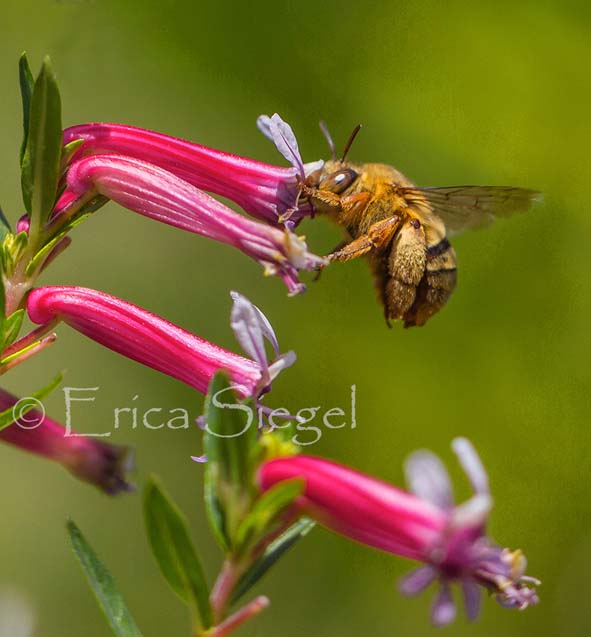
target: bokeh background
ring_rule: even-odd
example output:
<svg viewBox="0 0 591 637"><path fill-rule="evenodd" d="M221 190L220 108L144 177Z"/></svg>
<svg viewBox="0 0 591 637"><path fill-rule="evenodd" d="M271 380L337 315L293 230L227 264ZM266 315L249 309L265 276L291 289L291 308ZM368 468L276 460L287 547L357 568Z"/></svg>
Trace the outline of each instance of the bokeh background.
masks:
<svg viewBox="0 0 591 637"><path fill-rule="evenodd" d="M475 441L489 470L496 503L490 530L498 542L527 551L531 574L542 578L542 604L520 615L486 602L479 623L469 626L462 618L447 632L456 635L588 635L591 629L591 536L589 382L591 293L589 189L591 132L590 21L589 3L552 0L324 2L252 2L4 0L0 6L0 158L2 207L13 220L21 213L18 162L21 123L16 60L25 48L35 69L46 52L53 57L62 92L65 125L101 119L143 126L270 162L283 160L256 130L257 115L277 111L294 126L306 161L328 155L316 122L324 117L340 146L358 121L365 125L351 153L352 159L392 163L421 185L516 184L544 190L546 200L531 213L455 239L460 266L458 288L447 308L421 330L386 329L363 261L332 266L302 297L287 299L280 281L262 278L260 268L230 249L152 222L110 204L76 232L73 247L48 272L43 283L89 285L131 300L225 346L235 348L228 322L231 289L238 289L262 307L274 323L284 349L296 349L299 362L276 383L271 403L291 407L348 405L351 384L357 385L357 428L328 431L312 450L400 483L402 460L413 449L428 446L450 463L460 498L469 493L448 449L451 438L462 433ZM101 637L110 634L66 542L64 520L72 515L112 570L146 636L189 634L188 616L155 569L145 540L138 495L109 499L49 463L1 446L0 613L32 616L35 637ZM272 597L272 607L243 633L254 635L433 635L428 622L428 596L407 602L395 592L395 580L412 566L316 529L258 588ZM42 385L56 370L67 367L67 385L100 388L96 401L74 411L74 426L86 432L111 431L115 406L186 408L198 416L202 398L178 383L116 356L62 327L58 345L8 377L8 388L22 395ZM139 487L149 473L157 473L187 513L212 577L221 557L207 529L200 497L202 469L188 459L201 448L197 431L148 431L122 426L110 439L136 447ZM314 250L326 252L341 240L338 228L319 218L301 226ZM64 419L64 396L59 391L46 402L52 416Z"/></svg>

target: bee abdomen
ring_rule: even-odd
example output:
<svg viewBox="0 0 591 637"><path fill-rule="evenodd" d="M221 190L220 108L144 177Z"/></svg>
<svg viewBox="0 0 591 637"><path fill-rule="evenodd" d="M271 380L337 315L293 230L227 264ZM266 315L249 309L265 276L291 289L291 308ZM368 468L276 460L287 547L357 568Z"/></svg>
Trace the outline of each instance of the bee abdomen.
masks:
<svg viewBox="0 0 591 637"><path fill-rule="evenodd" d="M426 270L433 272L447 270L455 270L457 261L455 251L446 237L438 243L427 248L426 263Z"/></svg>
<svg viewBox="0 0 591 637"><path fill-rule="evenodd" d="M451 245L447 237L445 237L437 243L428 246L427 251L427 259L433 259L439 256L451 248Z"/></svg>
<svg viewBox="0 0 591 637"><path fill-rule="evenodd" d="M456 254L446 237L445 238L436 244L428 247L424 274L416 289L414 302L404 317L406 327L424 325L426 321L443 307L451 295L456 285L457 279Z"/></svg>

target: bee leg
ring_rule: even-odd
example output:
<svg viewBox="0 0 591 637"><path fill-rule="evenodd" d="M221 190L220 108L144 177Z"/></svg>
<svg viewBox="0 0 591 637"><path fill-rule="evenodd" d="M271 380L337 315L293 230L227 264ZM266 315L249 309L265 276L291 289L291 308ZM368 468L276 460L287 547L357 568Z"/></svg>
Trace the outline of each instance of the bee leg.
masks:
<svg viewBox="0 0 591 637"><path fill-rule="evenodd" d="M335 251L328 255L329 261L347 261L364 255L373 250L379 251L385 248L389 244L400 224L400 217L396 215L375 223L370 227L367 233L348 243L342 248Z"/></svg>
<svg viewBox="0 0 591 637"><path fill-rule="evenodd" d="M321 276L324 269L324 266L318 266L316 269L316 271L312 279L313 282L315 283L319 281Z"/></svg>
<svg viewBox="0 0 591 637"><path fill-rule="evenodd" d="M370 239L368 235L362 235L362 236L354 240L347 244L342 248L334 252L330 253L327 257L331 262L336 261L347 261L362 256L375 248L374 242Z"/></svg>
<svg viewBox="0 0 591 637"><path fill-rule="evenodd" d="M337 213L341 211L342 207L341 197L339 195L326 190L319 189L302 183L300 185L301 193L305 196L316 211L326 213Z"/></svg>
<svg viewBox="0 0 591 637"><path fill-rule="evenodd" d="M374 279L374 283L378 298L384 309L384 316L385 322L388 328L392 328L392 324L390 318L386 292L387 283L390 277L388 270L388 251L383 251L382 253L374 254L370 254L368 260Z"/></svg>
<svg viewBox="0 0 591 637"><path fill-rule="evenodd" d="M359 219L368 205L372 198L371 192L361 192L341 197L341 215L339 221L347 225L347 220Z"/></svg>
<svg viewBox="0 0 591 637"><path fill-rule="evenodd" d="M337 244L333 249L330 254L332 254L337 252L341 250L345 247L350 243L351 243L351 239L345 239Z"/></svg>
<svg viewBox="0 0 591 637"><path fill-rule="evenodd" d="M319 266L316 268L316 272L313 278L313 282L317 282L320 278L325 266ZM349 243L349 240L345 240L341 242L335 246L335 247L331 253L338 251L344 247Z"/></svg>

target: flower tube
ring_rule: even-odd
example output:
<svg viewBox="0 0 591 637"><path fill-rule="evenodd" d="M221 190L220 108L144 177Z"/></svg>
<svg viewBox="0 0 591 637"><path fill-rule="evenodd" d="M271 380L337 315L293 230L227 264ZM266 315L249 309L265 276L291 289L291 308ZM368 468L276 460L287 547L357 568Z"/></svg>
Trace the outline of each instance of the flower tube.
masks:
<svg viewBox="0 0 591 637"><path fill-rule="evenodd" d="M314 270L326 264L326 260L308 252L305 241L287 229L282 230L249 219L237 213L194 186L166 170L140 160L118 155L97 155L78 160L71 165L67 177L67 204L62 207L63 201L57 206L56 217L65 212L71 203L72 193L84 198L94 192L110 199L131 210L164 223L193 232L236 247L263 265L267 274L278 274L283 278L291 295L304 289L297 276L298 270Z"/></svg>
<svg viewBox="0 0 591 637"><path fill-rule="evenodd" d="M281 214L297 205L298 181L302 170L307 174L320 167L318 162L304 165L295 146L297 153L296 166L278 167L213 149L197 144L145 129L110 123L91 123L70 127L64 131L63 142L67 144L76 140L84 140L73 156L74 161L84 156L102 154L118 154L144 161L164 169L196 187L226 197L239 205L252 216L272 224L277 224ZM290 128L280 118L283 138Z"/></svg>
<svg viewBox="0 0 591 637"><path fill-rule="evenodd" d="M349 468L320 458L302 455L271 460L260 466L258 477L261 488L265 491L281 481L299 478L305 481L305 491L297 501L298 510L339 534L378 549L423 562L423 566L406 576L400 584L401 593L416 595L437 580L441 586L432 608L432 622L437 625L449 624L455 618L455 608L450 591L450 583L456 581L462 585L467 616L472 620L478 615L480 599L479 585L490 591L503 606L522 609L539 601L536 592L527 584L540 584L536 579L524 576L526 561L522 552L499 548L485 535L485 525L492 502L489 492L486 474L476 451L468 441L462 438L454 440L453 447L475 491L475 495L465 503L454 507L450 480L440 460L428 451L419 451L411 456L405 468L412 492L407 492Z"/></svg>
<svg viewBox="0 0 591 637"><path fill-rule="evenodd" d="M46 324L58 319L86 336L116 352L175 378L204 394L216 372L226 370L238 393L243 397L258 396L270 389L271 382L282 369L292 364L296 358L291 351L268 364L264 350L253 360L242 357L207 341L135 305L98 291L80 287L42 287L32 291L27 300L27 312L33 323ZM237 295L233 311L233 321L239 342L244 343L246 339L275 338L268 321L260 311L242 296ZM247 325L238 319L249 310L259 318Z"/></svg>
<svg viewBox="0 0 591 637"><path fill-rule="evenodd" d="M33 409L18 418L18 411L21 406L20 399L0 388L0 410L15 409L16 422L0 431L0 441L57 462L78 478L94 485L106 493L113 495L122 491L128 491L133 489L126 480L126 474L132 467L133 463L129 448L110 444L93 438L68 432L64 427L51 419L41 409Z"/></svg>

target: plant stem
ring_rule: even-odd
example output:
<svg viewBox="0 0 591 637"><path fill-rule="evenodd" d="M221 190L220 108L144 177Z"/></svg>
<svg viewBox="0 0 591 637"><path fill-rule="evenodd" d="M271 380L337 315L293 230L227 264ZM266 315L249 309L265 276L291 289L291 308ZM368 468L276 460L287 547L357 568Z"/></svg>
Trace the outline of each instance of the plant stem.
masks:
<svg viewBox="0 0 591 637"><path fill-rule="evenodd" d="M33 344L3 360L0 365L0 374L3 374L11 369L24 362L47 347L54 343L57 337L56 333L51 333Z"/></svg>
<svg viewBox="0 0 591 637"><path fill-rule="evenodd" d="M210 600L214 615L214 622L217 624L223 620L231 595L233 589L238 580L238 576L235 565L231 560L226 560L224 563L212 590Z"/></svg>
<svg viewBox="0 0 591 637"><path fill-rule="evenodd" d="M270 601L266 596L259 596L250 602L225 620L207 632L208 637L224 637L232 632L248 620L257 615L269 605Z"/></svg>
<svg viewBox="0 0 591 637"><path fill-rule="evenodd" d="M41 237L44 244L60 232L61 229L75 216L81 212L87 204L91 203L94 199L98 197L98 193L92 189L73 200L66 206L51 218L43 230Z"/></svg>
<svg viewBox="0 0 591 637"><path fill-rule="evenodd" d="M1 354L2 359L6 359L15 354L28 347L51 331L58 324L59 320L58 317L52 321L38 327L5 349Z"/></svg>

